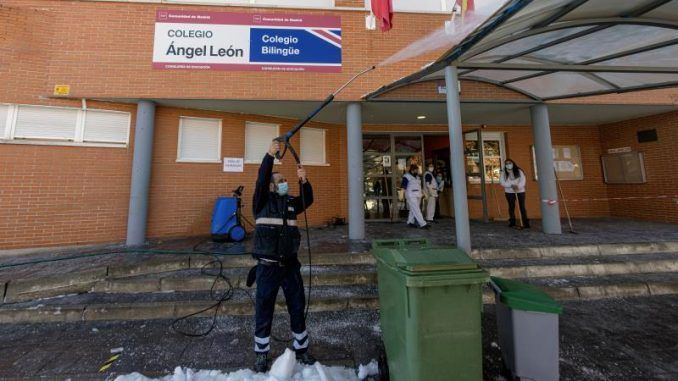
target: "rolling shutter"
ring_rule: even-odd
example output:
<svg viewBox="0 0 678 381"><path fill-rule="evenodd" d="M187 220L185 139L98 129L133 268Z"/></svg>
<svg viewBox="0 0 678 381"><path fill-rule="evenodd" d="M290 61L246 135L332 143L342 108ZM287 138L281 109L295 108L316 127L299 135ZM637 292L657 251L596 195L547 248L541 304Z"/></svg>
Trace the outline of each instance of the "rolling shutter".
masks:
<svg viewBox="0 0 678 381"><path fill-rule="evenodd" d="M68 140L74 141L78 118L78 109L70 108L61 108L38 106L33 106L19 105L14 137L16 138L39 139Z"/></svg>
<svg viewBox="0 0 678 381"><path fill-rule="evenodd" d="M178 151L178 161L220 162L221 122L219 119L212 119L185 117L180 117L180 125Z"/></svg>

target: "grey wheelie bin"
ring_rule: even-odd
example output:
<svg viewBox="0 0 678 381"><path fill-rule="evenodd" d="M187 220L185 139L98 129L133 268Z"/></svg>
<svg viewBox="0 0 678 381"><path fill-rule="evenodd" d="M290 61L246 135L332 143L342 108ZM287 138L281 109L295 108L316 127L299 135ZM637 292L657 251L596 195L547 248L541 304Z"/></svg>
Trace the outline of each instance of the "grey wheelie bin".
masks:
<svg viewBox="0 0 678 381"><path fill-rule="evenodd" d="M535 286L511 280L491 277L491 285L495 292L498 333L498 339L504 361L511 372L513 377L522 380L557 381L559 377L559 316L562 312L562 307L543 291Z"/></svg>
<svg viewBox="0 0 678 381"><path fill-rule="evenodd" d="M404 240L382 240L372 242L372 254L377 258L377 266L381 325L390 377L391 381L444 381L469 380L478 381L482 379L481 307L481 285L489 280L488 273L480 268L463 252L455 248L431 248L428 240L422 239Z"/></svg>

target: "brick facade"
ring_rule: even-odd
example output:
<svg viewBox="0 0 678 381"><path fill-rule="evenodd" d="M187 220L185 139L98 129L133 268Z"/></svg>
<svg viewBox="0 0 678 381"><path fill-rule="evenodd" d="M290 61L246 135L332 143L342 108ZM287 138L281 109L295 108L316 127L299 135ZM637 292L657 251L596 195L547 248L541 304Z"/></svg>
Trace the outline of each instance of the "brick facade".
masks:
<svg viewBox="0 0 678 381"><path fill-rule="evenodd" d="M678 223L678 175L675 170L676 156L673 145L678 141L678 112L674 112L600 126L601 145L603 154L612 148L629 147L634 151L643 152L647 183L638 185L612 184L607 186L609 198L648 197L670 196L666 198L610 200L611 214L615 216L637 218L648 220ZM656 128L658 140L654 142L639 143L637 139L637 131Z"/></svg>
<svg viewBox="0 0 678 381"><path fill-rule="evenodd" d="M80 98L158 98L260 100L321 100L355 73L386 58L442 23L446 15L397 13L398 27L387 33L364 30L365 11L266 9L129 2L109 2L38 0L4 0L0 4L0 103L80 106ZM125 148L77 147L46 145L0 144L0 249L98 243L123 241L126 233L136 105L89 101L88 107L131 112L130 144ZM342 16L343 70L339 74L208 71L168 71L151 69L154 22L156 9L325 14ZM246 164L244 174L224 173L220 163L177 163L176 158L180 115L222 119L222 157L243 157L246 121L279 123L283 132L297 121L272 117L164 107L157 107L147 234L151 239L208 234L213 200L244 184L245 215L251 218L250 206L257 165ZM664 194L675 190L677 177L665 174L675 156L668 143L678 141L678 112L603 126L553 126L553 144L577 144L581 148L585 180L562 182L567 198L596 198ZM343 125L314 123L309 126L326 129L327 166L306 167L318 198L308 215L313 226L347 214L346 130ZM648 184L640 186L609 186L603 183L599 157L606 149L628 145L645 153ZM573 216L584 217L613 215L678 222L678 208L672 200L627 203L601 201L568 205ZM507 154L520 164L528 175L528 208L531 217L539 217L538 185L534 180L530 150L532 135L530 126L487 126L487 131L505 131ZM356 81L338 100L358 100L365 94L414 71L440 54L436 52L382 68ZM525 96L493 85L463 80L462 99L514 101L527 100ZM440 81L430 81L392 91L381 98L444 100L436 89ZM446 132L447 126L364 125L365 132L388 131ZM657 127L660 139L657 143L634 144L635 130ZM70 84L72 99L57 99L50 97L55 84ZM291 157L278 167L291 179L295 170ZM662 90L657 93L660 103L672 99L676 94ZM479 202L469 201L471 217L480 216ZM346 0L337 4L343 7L360 7L362 2ZM506 215L502 191L497 185L498 202ZM496 205L490 197L489 210L492 217L496 214Z"/></svg>

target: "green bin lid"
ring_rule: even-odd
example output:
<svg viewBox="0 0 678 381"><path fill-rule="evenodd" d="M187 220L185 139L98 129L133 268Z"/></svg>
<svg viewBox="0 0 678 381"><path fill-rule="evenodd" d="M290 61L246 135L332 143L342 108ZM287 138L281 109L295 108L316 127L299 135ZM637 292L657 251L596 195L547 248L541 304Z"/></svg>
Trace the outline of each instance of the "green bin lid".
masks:
<svg viewBox="0 0 678 381"><path fill-rule="evenodd" d="M390 266L412 273L423 273L439 271L448 271L471 270L478 269L478 265L471 260L464 252L456 248L451 247L447 248L431 248L429 240L415 239L410 240L379 240L372 242L373 252L377 259Z"/></svg>
<svg viewBox="0 0 678 381"><path fill-rule="evenodd" d="M562 306L542 290L535 286L517 281L495 277L491 277L491 281L500 291L500 301L504 304L513 309L527 311L541 312L557 314L562 314Z"/></svg>

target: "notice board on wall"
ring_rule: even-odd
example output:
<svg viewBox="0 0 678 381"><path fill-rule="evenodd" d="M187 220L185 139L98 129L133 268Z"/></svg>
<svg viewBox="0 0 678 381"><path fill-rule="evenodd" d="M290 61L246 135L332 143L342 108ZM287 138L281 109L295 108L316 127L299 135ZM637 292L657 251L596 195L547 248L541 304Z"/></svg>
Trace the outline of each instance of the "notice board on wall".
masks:
<svg viewBox="0 0 678 381"><path fill-rule="evenodd" d="M553 155L553 162L556 173L559 180L583 180L583 170L580 149L578 145L552 145ZM539 179L536 164L536 157L534 147L532 145L532 158L535 176L535 180Z"/></svg>
<svg viewBox="0 0 678 381"><path fill-rule="evenodd" d="M601 158L605 182L609 184L640 184L646 182L643 154L639 152L626 152L623 153L603 155Z"/></svg>

